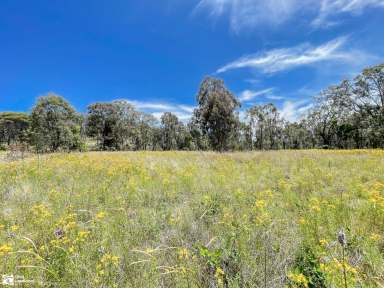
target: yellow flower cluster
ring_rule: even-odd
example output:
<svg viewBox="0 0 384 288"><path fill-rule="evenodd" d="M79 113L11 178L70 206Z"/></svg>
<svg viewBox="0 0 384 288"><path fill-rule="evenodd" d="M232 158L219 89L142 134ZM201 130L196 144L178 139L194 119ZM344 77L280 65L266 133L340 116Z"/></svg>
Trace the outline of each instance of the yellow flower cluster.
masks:
<svg viewBox="0 0 384 288"><path fill-rule="evenodd" d="M178 251L178 256L179 260L187 260L189 257L189 252L187 248L180 248Z"/></svg>
<svg viewBox="0 0 384 288"><path fill-rule="evenodd" d="M12 232L17 232L19 230L19 226L16 224L15 224L11 226L10 229Z"/></svg>
<svg viewBox="0 0 384 288"><path fill-rule="evenodd" d="M298 222L300 223L298 224L304 225L308 222L307 221L304 217L300 217L302 218L299 218Z"/></svg>
<svg viewBox="0 0 384 288"><path fill-rule="evenodd" d="M115 256L110 254L106 254L101 258L100 263L104 265L104 266L108 266L110 265L114 266L118 266L120 259L118 256Z"/></svg>
<svg viewBox="0 0 384 288"><path fill-rule="evenodd" d="M345 269L347 273L353 276L357 274L358 273L357 269L350 265L349 263L340 261L338 259L334 258L330 262L326 264L322 263L321 262L320 267L324 272L329 273L335 273L335 272L341 275L340 273Z"/></svg>
<svg viewBox="0 0 384 288"><path fill-rule="evenodd" d="M255 207L258 209L264 209L266 206L267 205L265 200L257 200L255 203Z"/></svg>
<svg viewBox="0 0 384 288"><path fill-rule="evenodd" d="M381 235L376 233L372 233L369 238L373 241L376 242L380 241L382 237Z"/></svg>
<svg viewBox="0 0 384 288"><path fill-rule="evenodd" d="M95 285L105 287L116 287L118 286L114 283L108 283L111 278L114 274L115 273L120 261L120 257L110 254L104 254L100 259L97 265L96 266L96 276L93 281L94 281Z"/></svg>
<svg viewBox="0 0 384 288"><path fill-rule="evenodd" d="M384 190L384 184L383 184L380 182L376 182L372 187L369 194L370 194L370 196L369 201L375 206L380 208L384 208L384 196L383 198Z"/></svg>
<svg viewBox="0 0 384 288"><path fill-rule="evenodd" d="M71 240L68 237L64 236L62 238L56 239L51 240L50 243L53 246L58 246L71 244Z"/></svg>
<svg viewBox="0 0 384 288"><path fill-rule="evenodd" d="M12 246L8 244L4 244L0 246L0 256L3 256L8 254L12 252L13 250Z"/></svg>
<svg viewBox="0 0 384 288"><path fill-rule="evenodd" d="M72 230L77 227L77 223L76 220L77 216L75 213L71 213L62 217L59 221L57 225L59 227L63 227L63 229L64 231L68 231Z"/></svg>
<svg viewBox="0 0 384 288"><path fill-rule="evenodd" d="M270 213L267 211L268 201L264 199L260 199L256 200L254 205L253 207L255 215L255 217L254 219L256 224L260 225L264 224L268 221L270 217ZM270 190L268 190L262 194L266 197L271 197Z"/></svg>
<svg viewBox="0 0 384 288"><path fill-rule="evenodd" d="M102 220L106 217L106 213L107 212L101 211L97 213L95 217L97 221L98 220L100 221Z"/></svg>
<svg viewBox="0 0 384 288"><path fill-rule="evenodd" d="M89 231L79 231L77 236L75 240L75 242L81 242L79 243L85 242L85 240L89 237L90 233Z"/></svg>
<svg viewBox="0 0 384 288"><path fill-rule="evenodd" d="M40 204L38 205L34 205L31 209L31 213L34 217L35 221L36 219L39 220L49 218L51 215L51 213L47 206L44 205L44 204Z"/></svg>
<svg viewBox="0 0 384 288"><path fill-rule="evenodd" d="M288 274L288 278L292 283L293 281L294 286L292 287L303 288L308 288L309 286L309 280L301 273L295 273L291 272Z"/></svg>
<svg viewBox="0 0 384 288"><path fill-rule="evenodd" d="M46 206L43 204L33 205L30 211L31 215L31 220L32 218L33 223L42 225L42 224L47 222L45 221L51 217L51 213L47 206Z"/></svg>
<svg viewBox="0 0 384 288"><path fill-rule="evenodd" d="M233 221L234 221L235 217L232 211L228 208L224 208L223 210L223 214L222 219L220 222L221 224L225 224L232 225Z"/></svg>
<svg viewBox="0 0 384 288"><path fill-rule="evenodd" d="M315 212L319 212L321 211L320 202L317 198L312 198L310 199L310 203L309 207L311 211L317 213Z"/></svg>
<svg viewBox="0 0 384 288"><path fill-rule="evenodd" d="M215 277L220 287L223 285L223 279L225 275L225 273L222 268L218 267L215 272Z"/></svg>

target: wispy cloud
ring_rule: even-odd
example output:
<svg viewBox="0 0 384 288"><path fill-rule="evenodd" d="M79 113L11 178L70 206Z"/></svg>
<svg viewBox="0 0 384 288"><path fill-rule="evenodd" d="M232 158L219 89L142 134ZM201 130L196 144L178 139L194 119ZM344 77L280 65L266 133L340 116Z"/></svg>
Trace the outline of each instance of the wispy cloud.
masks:
<svg viewBox="0 0 384 288"><path fill-rule="evenodd" d="M249 90L245 90L239 94L239 100L242 102L244 102L252 100L257 97L262 96L268 95L275 89L271 88L269 88L259 91Z"/></svg>
<svg viewBox="0 0 384 288"><path fill-rule="evenodd" d="M285 98L283 96L273 95L267 95L266 98L272 100L281 100Z"/></svg>
<svg viewBox="0 0 384 288"><path fill-rule="evenodd" d="M204 10L208 10L212 17L218 17L224 15L228 15L230 20L230 25L233 30L238 31L242 29L256 26L262 23L264 24L277 25L282 23L289 19L289 18L303 6L299 0L200 0L194 11ZM315 1L313 0L303 0L306 1Z"/></svg>
<svg viewBox="0 0 384 288"><path fill-rule="evenodd" d="M136 107L137 109L142 110L157 110L168 111L172 111L174 110L174 106L169 104L160 103L152 102L146 102L134 100L129 100L127 99L126 101Z"/></svg>
<svg viewBox="0 0 384 288"><path fill-rule="evenodd" d="M211 17L228 16L232 30L237 31L248 28L253 28L262 25L272 25L277 26L291 19L300 12L307 12L310 22L312 21L313 26L318 27L331 24L330 18L343 14L347 14L351 15L361 13L366 9L370 7L384 7L384 0L200 0L196 6L195 11L208 11Z"/></svg>
<svg viewBox="0 0 384 288"><path fill-rule="evenodd" d="M185 112L189 113L193 113L193 112L196 107L192 106L185 105L181 104L183 105L177 105L176 107Z"/></svg>
<svg viewBox="0 0 384 288"><path fill-rule="evenodd" d="M248 89L241 92L238 97L241 103L242 102L248 102L255 99L256 98L261 97L265 99L274 100L281 100L285 98L283 97L275 94L275 88L266 88L268 89L258 90L250 90Z"/></svg>
<svg viewBox="0 0 384 288"><path fill-rule="evenodd" d="M384 0L321 0L320 5L318 16L312 21L312 25L316 27L325 27L330 26L337 23L339 20L335 19L336 16L342 14L361 14L364 10L368 8L379 7L384 7Z"/></svg>
<svg viewBox="0 0 384 288"><path fill-rule="evenodd" d="M185 122L186 122L191 119L191 114L188 113L178 112L173 111L172 113L177 116L180 121ZM165 113L163 112L151 112L150 114L156 118L156 119L161 120L161 116Z"/></svg>
<svg viewBox="0 0 384 288"><path fill-rule="evenodd" d="M196 107L183 104L177 104L160 102L146 101L142 101L127 99L124 100L133 105L137 109L140 111L152 114L156 118L160 120L161 116L166 112L171 112L177 116L181 121L186 121L190 119L195 108Z"/></svg>
<svg viewBox="0 0 384 288"><path fill-rule="evenodd" d="M266 74L270 74L303 66L312 65L325 62L348 63L352 64L358 61L365 61L368 55L361 51L352 49L346 49L345 45L347 41L348 37L340 37L321 45L314 46L308 43L289 48L274 49L260 54L248 55L240 58L218 69L216 73L223 73L230 70L245 68L252 68Z"/></svg>
<svg viewBox="0 0 384 288"><path fill-rule="evenodd" d="M297 102L289 101L285 101L282 107L279 112L283 118L291 122L297 121L301 119L313 106L313 104L306 100L301 100L303 101L295 101Z"/></svg>

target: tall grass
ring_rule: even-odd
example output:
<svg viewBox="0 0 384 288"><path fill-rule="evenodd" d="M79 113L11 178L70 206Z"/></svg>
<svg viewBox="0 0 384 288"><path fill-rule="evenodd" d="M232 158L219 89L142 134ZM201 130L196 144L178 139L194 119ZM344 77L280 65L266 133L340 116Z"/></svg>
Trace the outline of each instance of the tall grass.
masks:
<svg viewBox="0 0 384 288"><path fill-rule="evenodd" d="M0 275L8 275L19 281L32 281L36 286L59 287L348 287L384 287L384 152L379 150L360 151L290 151L224 154L189 152L157 152L58 154L12 162L0 162ZM346 243L340 246L337 235L341 229L345 233Z"/></svg>

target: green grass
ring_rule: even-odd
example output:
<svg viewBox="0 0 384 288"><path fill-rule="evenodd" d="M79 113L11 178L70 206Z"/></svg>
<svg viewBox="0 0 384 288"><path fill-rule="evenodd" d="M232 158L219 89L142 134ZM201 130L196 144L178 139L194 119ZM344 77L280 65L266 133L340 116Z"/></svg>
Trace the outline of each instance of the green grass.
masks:
<svg viewBox="0 0 384 288"><path fill-rule="evenodd" d="M0 162L0 275L14 275L26 280L34 281L34 286L62 287L346 287L384 287L384 152L380 150L360 151L290 151L223 154L190 152L158 152L55 154L13 162ZM343 257L343 247L336 241L339 230L345 231L347 239Z"/></svg>

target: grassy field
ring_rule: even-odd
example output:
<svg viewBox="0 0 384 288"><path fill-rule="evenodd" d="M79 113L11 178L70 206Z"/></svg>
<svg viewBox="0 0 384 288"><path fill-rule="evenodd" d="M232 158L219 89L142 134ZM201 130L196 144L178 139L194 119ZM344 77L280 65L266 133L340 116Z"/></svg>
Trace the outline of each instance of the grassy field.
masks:
<svg viewBox="0 0 384 288"><path fill-rule="evenodd" d="M304 287L384 287L384 150L366 150L362 151L292 151L222 154L190 152L150 152L59 154L31 158L14 162L0 162L0 275L8 275L21 282L32 281L27 287Z"/></svg>

